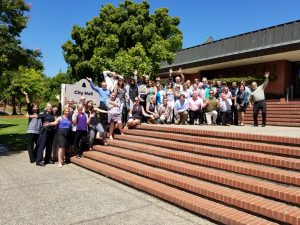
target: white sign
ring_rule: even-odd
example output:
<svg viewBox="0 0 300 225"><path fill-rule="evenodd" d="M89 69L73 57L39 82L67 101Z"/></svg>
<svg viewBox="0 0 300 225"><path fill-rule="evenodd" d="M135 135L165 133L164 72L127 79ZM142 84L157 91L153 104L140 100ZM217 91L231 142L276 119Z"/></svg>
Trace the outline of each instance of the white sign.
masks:
<svg viewBox="0 0 300 225"><path fill-rule="evenodd" d="M77 82L74 84L62 84L61 87L61 99L62 105L65 105L66 104L65 99L67 100L71 98L72 99L73 99L75 104L78 104L79 100L81 96L85 96L86 101L91 100L93 101L94 105L95 106L99 106L100 102L100 97L98 93L91 88L89 81L85 79L81 79L81 80Z"/></svg>

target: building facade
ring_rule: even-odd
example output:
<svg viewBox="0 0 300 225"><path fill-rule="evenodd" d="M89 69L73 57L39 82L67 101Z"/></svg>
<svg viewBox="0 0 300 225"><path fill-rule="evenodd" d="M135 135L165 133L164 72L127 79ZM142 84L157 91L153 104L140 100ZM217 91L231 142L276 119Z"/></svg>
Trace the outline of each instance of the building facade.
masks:
<svg viewBox="0 0 300 225"><path fill-rule="evenodd" d="M169 64L164 61L161 65L161 75L166 74L171 67L174 71L179 68L183 68L187 79L201 78L205 75L209 79L218 79L234 77L243 77L247 76L256 77L262 77L265 71L269 71L276 78L269 83L266 91L268 94L279 97L286 97L287 95L291 98L300 98L300 20L266 28L223 39L184 49L176 53L176 57L173 63Z"/></svg>

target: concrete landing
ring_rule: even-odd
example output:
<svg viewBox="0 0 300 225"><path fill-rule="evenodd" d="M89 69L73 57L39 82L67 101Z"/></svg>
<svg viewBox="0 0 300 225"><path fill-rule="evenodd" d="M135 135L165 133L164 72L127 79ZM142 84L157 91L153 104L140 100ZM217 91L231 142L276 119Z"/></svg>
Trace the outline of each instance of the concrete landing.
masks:
<svg viewBox="0 0 300 225"><path fill-rule="evenodd" d="M86 225L90 224L115 225L186 225L212 225L213 223L160 200L149 195L126 186L97 174L81 168L73 164L69 164L60 169L56 165L48 165L42 168L29 163L28 155L26 151L0 156L0 224L24 224L28 225L41 224L82 224Z"/></svg>

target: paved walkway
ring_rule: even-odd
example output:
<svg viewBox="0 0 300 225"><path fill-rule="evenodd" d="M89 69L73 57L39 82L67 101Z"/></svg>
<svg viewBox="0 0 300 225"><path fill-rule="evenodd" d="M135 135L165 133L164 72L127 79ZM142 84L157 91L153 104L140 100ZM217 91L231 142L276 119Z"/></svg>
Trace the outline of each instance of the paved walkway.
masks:
<svg viewBox="0 0 300 225"><path fill-rule="evenodd" d="M195 215L180 209L151 196L116 182L104 177L71 164L69 164L60 169L55 165L48 165L42 168L29 163L28 154L25 152L13 153L6 155L0 157L0 224L10 225L11 224L24 224L28 225L35 224L57 224L62 225L66 224L125 225L175 225L179 224L186 225L212 225L212 223Z"/></svg>

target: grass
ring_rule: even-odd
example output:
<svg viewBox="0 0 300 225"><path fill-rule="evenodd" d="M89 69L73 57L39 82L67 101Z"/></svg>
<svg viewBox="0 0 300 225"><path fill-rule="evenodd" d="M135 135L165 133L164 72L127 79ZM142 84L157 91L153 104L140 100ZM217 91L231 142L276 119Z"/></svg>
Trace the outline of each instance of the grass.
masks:
<svg viewBox="0 0 300 225"><path fill-rule="evenodd" d="M28 119L26 118L10 118L10 116L6 116L4 117L0 117L0 144L5 146L11 150L23 150L27 149L27 141L26 132L28 124Z"/></svg>

